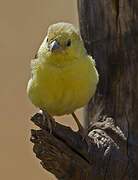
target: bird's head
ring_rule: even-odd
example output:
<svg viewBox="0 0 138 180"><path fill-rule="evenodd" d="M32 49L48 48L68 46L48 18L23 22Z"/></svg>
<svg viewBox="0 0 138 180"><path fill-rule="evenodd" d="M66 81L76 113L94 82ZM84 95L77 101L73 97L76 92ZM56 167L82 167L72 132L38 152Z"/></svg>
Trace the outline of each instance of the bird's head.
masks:
<svg viewBox="0 0 138 180"><path fill-rule="evenodd" d="M86 51L84 47L82 39L79 32L72 24L68 23L58 23L50 26L49 26L47 35L45 39L39 49L38 54L43 55L43 57L48 56L52 57L52 59L58 62L62 59L70 60L70 62L73 58L78 57L84 54L86 54Z"/></svg>

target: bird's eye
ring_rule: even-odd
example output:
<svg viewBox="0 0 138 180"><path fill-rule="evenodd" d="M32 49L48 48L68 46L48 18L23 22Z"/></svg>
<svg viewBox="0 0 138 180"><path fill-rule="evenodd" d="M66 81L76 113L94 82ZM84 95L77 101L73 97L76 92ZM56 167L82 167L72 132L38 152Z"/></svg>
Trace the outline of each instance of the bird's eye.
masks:
<svg viewBox="0 0 138 180"><path fill-rule="evenodd" d="M70 38L67 42L67 43L68 48L71 44L71 42Z"/></svg>

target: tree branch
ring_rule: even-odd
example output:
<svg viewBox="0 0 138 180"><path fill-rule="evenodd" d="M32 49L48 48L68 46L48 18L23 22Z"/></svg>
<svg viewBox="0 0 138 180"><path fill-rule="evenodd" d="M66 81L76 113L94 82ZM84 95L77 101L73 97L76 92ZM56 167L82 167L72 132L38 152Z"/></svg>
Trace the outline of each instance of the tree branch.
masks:
<svg viewBox="0 0 138 180"><path fill-rule="evenodd" d="M125 144L125 138L122 134L121 130L117 130L119 129L113 125L113 121L108 118L100 120L98 124L92 125L89 130L89 135L91 143L90 151L88 153L88 148L86 142L81 140L82 139L78 132L74 132L68 127L62 125L56 122L55 128L53 130L52 134L49 134L49 131L47 121L45 123L41 114L37 113L30 119L41 129L37 130L31 130L31 140L34 144L33 150L36 155L41 161L41 165L47 170L54 174L58 179L62 179L67 180L67 179L78 180L82 180L80 179L87 180L91 179L94 177L97 179L101 179L101 176L104 177L106 170L106 165L113 154L118 157L117 159L122 161L123 158L125 159L121 164L123 168L126 164L126 158L122 157L121 146L122 143ZM111 133L114 137L117 136L121 137L119 143L117 138L110 138ZM96 163L100 161L100 164ZM107 125L107 120L108 122L108 128Z"/></svg>

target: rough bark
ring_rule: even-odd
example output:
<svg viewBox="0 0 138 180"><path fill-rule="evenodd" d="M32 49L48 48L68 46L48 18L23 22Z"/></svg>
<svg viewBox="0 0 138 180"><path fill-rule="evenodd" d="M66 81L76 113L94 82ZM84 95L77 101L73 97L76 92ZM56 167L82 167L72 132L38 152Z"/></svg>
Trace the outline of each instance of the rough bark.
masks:
<svg viewBox="0 0 138 180"><path fill-rule="evenodd" d="M100 74L100 80L98 88L94 98L90 102L86 109L87 113L87 117L90 122L94 123L97 119L97 115L104 115L112 117L114 119L114 123L120 127L124 133L127 138L127 144L123 148L123 155L127 157L128 161L125 166L120 171L116 171L118 175L117 178L119 180L123 173L123 169L127 168L127 171L129 171L129 176L125 179L138 179L138 130L137 132L138 124L138 56L138 0L92 0L78 0L79 17L80 21L80 27L81 33L85 43L85 45L89 53L95 58L98 70ZM110 169L113 165L114 169L118 169L119 163L116 165L112 163L112 156L109 162ZM112 173L109 168L106 174ZM106 179L111 178L107 175Z"/></svg>
<svg viewBox="0 0 138 180"><path fill-rule="evenodd" d="M70 128L64 126L57 123L51 135L49 133L47 123L43 121L41 114L37 114L32 117L32 121L41 128L38 130L32 130L31 141L35 144L33 149L40 161L43 167L55 175L58 179L85 180L96 179L94 180L112 179L116 180L120 179L127 180L134 180L138 179L138 112L138 0L78 0L78 5L80 25L81 34L88 52L90 54L95 58L97 68L100 75L100 79L96 93L89 103L85 108L85 117L90 121L89 130L89 135L91 142L91 146L88 153L88 147L77 132L73 132Z"/></svg>
<svg viewBox="0 0 138 180"><path fill-rule="evenodd" d="M100 122L100 128L96 125L98 127L91 127L89 131L89 135L91 142L91 146L89 150L86 142L82 140L81 136L77 132L73 132L69 127L66 127L56 122L53 125L54 129L51 135L49 132L47 121L43 121L43 116L37 112L31 119L40 129L31 131L31 140L34 144L33 150L36 155L41 161L41 165L47 170L54 174L58 179L69 180L87 180L95 178L99 180L106 175L103 173L106 172L108 168L108 164L112 154L114 156L112 160L114 164L120 161L120 165L122 168L127 160L125 156L121 157L121 162L118 158L122 156L121 148L125 143L125 138L120 129L114 126L112 118L101 119ZM51 116L52 123L54 120ZM116 173L113 169L114 174Z"/></svg>

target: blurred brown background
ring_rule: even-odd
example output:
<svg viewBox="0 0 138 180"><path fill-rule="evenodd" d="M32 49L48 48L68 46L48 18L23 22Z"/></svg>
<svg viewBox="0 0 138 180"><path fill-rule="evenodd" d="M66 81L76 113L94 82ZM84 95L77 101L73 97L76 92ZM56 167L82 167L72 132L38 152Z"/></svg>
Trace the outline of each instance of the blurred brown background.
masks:
<svg viewBox="0 0 138 180"><path fill-rule="evenodd" d="M78 26L77 15L77 4L75 0L66 1L64 0L25 0L1 0L0 3L0 108L1 112L0 119L0 179L7 180L23 180L27 179L40 180L53 180L56 178L41 167L40 162L35 156L32 150L32 145L29 140L30 136L30 130L33 126L29 119L32 114L38 111L30 102L26 94L26 88L28 80L30 76L30 61L34 56L46 34L49 25L60 21L70 22ZM57 118L58 121L72 127L76 128L75 124L71 116L66 117ZM63 120L66 119L66 122ZM79 110L78 114L80 114Z"/></svg>

